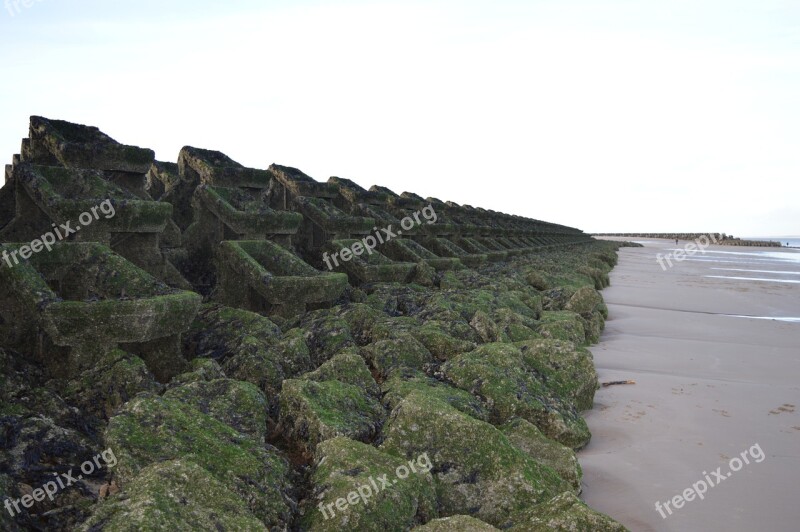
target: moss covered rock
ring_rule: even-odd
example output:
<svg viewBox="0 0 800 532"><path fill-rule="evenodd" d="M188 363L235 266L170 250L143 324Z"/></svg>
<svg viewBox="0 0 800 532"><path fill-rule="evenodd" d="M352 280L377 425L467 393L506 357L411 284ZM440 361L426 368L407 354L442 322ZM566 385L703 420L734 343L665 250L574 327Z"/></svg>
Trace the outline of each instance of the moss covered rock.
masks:
<svg viewBox="0 0 800 532"><path fill-rule="evenodd" d="M4 501L8 498L14 499L18 498L16 494L12 490L13 481L10 477L4 474L0 474L0 500ZM0 530L11 532L18 532L22 529L18 522L3 508L3 510L0 514Z"/></svg>
<svg viewBox="0 0 800 532"><path fill-rule="evenodd" d="M525 273L525 280L534 288L540 291L544 291L550 289L550 284L542 273L538 271L534 270L530 270Z"/></svg>
<svg viewBox="0 0 800 532"><path fill-rule="evenodd" d="M600 311L594 311L591 315L581 316L583 322L586 335L586 342L589 344L593 344L599 342L602 332L605 327L605 320Z"/></svg>
<svg viewBox="0 0 800 532"><path fill-rule="evenodd" d="M463 340L450 335L445 329L432 322L428 322L410 333L431 352L438 360L445 361L461 353L471 351L476 348L476 344L467 340Z"/></svg>
<svg viewBox="0 0 800 532"><path fill-rule="evenodd" d="M578 345L586 344L586 332L581 316L573 312L564 310L566 311L546 311L542 313L541 319L537 331L545 338L570 341Z"/></svg>
<svg viewBox="0 0 800 532"><path fill-rule="evenodd" d="M499 427L513 445L527 454L535 460L553 469L559 476L570 484L576 493L581 493L581 485L582 471L576 454L572 449L546 437L535 425L523 419L516 418Z"/></svg>
<svg viewBox="0 0 800 532"><path fill-rule="evenodd" d="M117 408L141 392L158 392L162 386L157 383L142 359L118 349L115 349L103 355L101 360L91 369L84 372L78 377L69 381L63 391L64 398L70 403L103 419L108 419Z"/></svg>
<svg viewBox="0 0 800 532"><path fill-rule="evenodd" d="M268 526L282 526L289 521L291 512L288 500L288 462L275 450L179 400L167 397L149 397L139 396L128 403L110 420L105 436L107 446L113 450L119 462L114 470L115 478L122 489L127 489L143 469L154 463L169 460L187 459L203 467L219 481L242 499L253 514Z"/></svg>
<svg viewBox="0 0 800 532"><path fill-rule="evenodd" d="M546 501L556 494L568 489L567 484L550 468L537 462L516 447L495 427L472 417L435 398L414 390L393 411L384 430L385 440L380 449L408 459L427 452L433 464L433 472L438 484L437 492L440 512L445 515L469 514L502 529L513 523L510 517L532 505ZM435 419L430 418L435 411Z"/></svg>
<svg viewBox="0 0 800 532"><path fill-rule="evenodd" d="M510 530L516 532L568 532L581 531L604 532L626 532L626 528L606 515L595 511L589 508L573 492L565 492L542 504L531 509L519 516L517 522Z"/></svg>
<svg viewBox="0 0 800 532"><path fill-rule="evenodd" d="M502 308L495 311L493 318L499 329L508 340L512 342L516 342L530 339L541 338L540 334L535 331L538 326L537 321L530 317L519 314L507 308Z"/></svg>
<svg viewBox="0 0 800 532"><path fill-rule="evenodd" d="M264 441L266 435L268 402L263 394L254 384L225 378L208 381L196 381L172 388L164 394L165 398L176 399L193 406L202 412L220 421L242 433L250 436L260 441Z"/></svg>
<svg viewBox="0 0 800 532"><path fill-rule="evenodd" d="M301 378L319 382L335 380L341 382L357 386L371 395L377 396L380 390L364 360L356 348L352 347L344 350L336 355L312 372L304 374Z"/></svg>
<svg viewBox="0 0 800 532"><path fill-rule="evenodd" d="M347 323L351 334L357 345L361 346L369 344L374 340L373 335L373 328L380 322L387 318L386 314L366 304L360 303L355 303L342 307L337 314Z"/></svg>
<svg viewBox="0 0 800 532"><path fill-rule="evenodd" d="M548 311L559 311L564 309L575 291L576 290L568 287L558 287L547 290L543 295L543 310Z"/></svg>
<svg viewBox="0 0 800 532"><path fill-rule="evenodd" d="M291 378L312 369L310 352L304 338L304 331L298 329L289 331L285 334L269 319L248 311L215 305L206 305L201 310L191 328L184 338L184 348L187 358L208 358L219 362L228 377L252 383L264 391L273 408L277 405L276 398L284 379Z"/></svg>
<svg viewBox="0 0 800 532"><path fill-rule="evenodd" d="M176 386L193 382L199 382L208 381L225 378L225 374L220 365L215 360L207 358L198 358L191 361L189 365L189 370L185 373L176 376L170 382L170 386Z"/></svg>
<svg viewBox="0 0 800 532"><path fill-rule="evenodd" d="M311 454L318 444L325 440L339 436L345 436L356 440L367 441L374 437L382 425L385 413L381 404L360 387L334 380L319 382L303 379L292 379L285 381L280 397L280 422L288 438L293 440Z"/></svg>
<svg viewBox="0 0 800 532"><path fill-rule="evenodd" d="M458 387L484 399L490 409L493 423L500 424L514 417L521 417L535 424L549 437L573 448L583 447L589 440L590 434L585 422L568 398L560 397L545 385L544 381L534 368L527 364L521 351L512 344L495 343L481 346L473 352L463 354L447 362L442 368L443 375Z"/></svg>
<svg viewBox="0 0 800 532"><path fill-rule="evenodd" d="M159 530L190 531L196 530L214 532L226 530L268 531L269 527L252 513L245 500L205 469L188 459L178 459L153 464L144 468L130 483L129 487L123 493L109 499L96 507L92 515L80 529L85 532L98 530L123 531Z"/></svg>
<svg viewBox="0 0 800 532"><path fill-rule="evenodd" d="M298 326L303 330L305 339L310 349L312 364L317 367L331 358L335 354L348 347L356 346L357 344L351 333L350 328L346 320L337 316L330 310L320 310L305 315Z"/></svg>
<svg viewBox="0 0 800 532"><path fill-rule="evenodd" d="M582 315L589 314L601 310L604 306L603 298L597 290L589 287L582 287L574 293L565 306L565 309Z"/></svg>
<svg viewBox="0 0 800 532"><path fill-rule="evenodd" d="M492 532L500 530L473 517L462 515L447 517L433 520L421 526L415 527L413 532Z"/></svg>
<svg viewBox="0 0 800 532"><path fill-rule="evenodd" d="M410 334L400 334L396 339L380 340L362 348L361 354L380 376L387 376L391 371L402 368L422 369L425 365L434 362L434 358L430 351Z"/></svg>
<svg viewBox="0 0 800 532"><path fill-rule="evenodd" d="M303 529L315 532L350 530L370 532L401 532L438 516L436 509L436 497L433 479L427 469L428 461L415 457L410 461L384 453L371 446L342 437L337 437L321 443L317 450L317 458L312 478L313 492L302 518Z"/></svg>
<svg viewBox="0 0 800 532"><path fill-rule="evenodd" d="M592 355L588 349L581 347L577 347L571 341L540 339L520 342L515 345L520 348L526 366L534 370L547 387L560 397L570 400L580 410L587 410L592 408L595 393L598 386L598 381Z"/></svg>
<svg viewBox="0 0 800 532"><path fill-rule="evenodd" d="M441 401L468 415L487 422L489 418L488 410L481 400L468 392L441 382L415 370L405 368L393 372L389 378L381 385L383 396L383 402L389 409L393 409L409 394L416 391Z"/></svg>
<svg viewBox="0 0 800 532"><path fill-rule="evenodd" d="M477 311L474 315L470 322L470 324L479 336L483 343L506 342L510 341L509 337L498 326L489 315L482 311Z"/></svg>
<svg viewBox="0 0 800 532"><path fill-rule="evenodd" d="M272 321L258 314L244 310L212 304L202 306L189 330L184 336L184 349L189 358L209 358L220 361L236 355L240 351L254 345L263 348L277 342L281 337L281 331Z"/></svg>

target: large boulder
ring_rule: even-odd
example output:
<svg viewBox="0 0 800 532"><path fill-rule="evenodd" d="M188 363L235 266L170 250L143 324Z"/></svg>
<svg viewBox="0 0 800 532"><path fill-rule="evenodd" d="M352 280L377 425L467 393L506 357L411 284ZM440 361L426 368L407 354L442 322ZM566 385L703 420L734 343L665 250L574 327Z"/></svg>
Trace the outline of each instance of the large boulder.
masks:
<svg viewBox="0 0 800 532"><path fill-rule="evenodd" d="M357 348L351 347L342 351L313 371L305 374L301 378L319 382L335 380L340 382L357 386L373 396L378 396L380 389L364 360L359 354Z"/></svg>
<svg viewBox="0 0 800 532"><path fill-rule="evenodd" d="M565 310L563 311L543 311L537 331L545 338L570 341L578 345L582 345L586 343L586 332L582 317L574 312Z"/></svg>
<svg viewBox="0 0 800 532"><path fill-rule="evenodd" d="M176 399L192 406L204 413L220 421L242 433L252 437L259 441L264 441L266 436L268 403L263 393L254 384L225 378L206 381L193 382L172 388L164 394L165 398Z"/></svg>
<svg viewBox="0 0 800 532"><path fill-rule="evenodd" d="M408 459L427 452L433 466L432 471L438 483L439 510L444 515L468 514L499 528L505 528L514 523L513 515L532 505L546 501L569 487L552 469L536 461L522 451L513 446L503 433L491 425L474 418L423 392L416 391L411 393L394 409L384 430L384 441L380 450ZM430 418L432 412L436 412L435 419Z"/></svg>
<svg viewBox="0 0 800 532"><path fill-rule="evenodd" d="M445 361L464 352L472 351L476 347L475 343L452 336L448 330L434 322L428 322L420 327L412 331L411 334L440 361Z"/></svg>
<svg viewBox="0 0 800 532"><path fill-rule="evenodd" d="M313 453L318 444L328 439L338 436L346 436L354 440L368 441L376 435L384 420L385 412L380 403L360 387L334 380L318 382L306 379L291 379L285 381L280 397L280 423L286 437L294 442L308 453Z"/></svg>
<svg viewBox="0 0 800 532"><path fill-rule="evenodd" d="M541 339L515 343L520 349L526 366L534 370L547 387L559 397L570 400L580 410L587 410L592 408L595 393L598 387L598 380L592 354L589 350L583 347L577 347L571 342L560 340Z"/></svg>
<svg viewBox="0 0 800 532"><path fill-rule="evenodd" d="M318 366L330 359L335 354L348 347L356 346L357 344L351 333L347 320L336 315L333 310L323 310L309 313L301 319L298 327L304 331L304 336L311 352L311 360L314 367Z"/></svg>
<svg viewBox="0 0 800 532"><path fill-rule="evenodd" d="M103 355L101 360L92 368L66 383L63 393L65 400L85 411L104 419L110 418L116 409L141 392L158 392L162 386L156 381L143 360L118 349L114 349Z"/></svg>
<svg viewBox="0 0 800 532"><path fill-rule="evenodd" d="M607 317L607 309L599 292L593 288L589 287L582 287L575 292L566 304L565 309L582 315L591 314L596 311L600 311L604 312L604 317Z"/></svg>
<svg viewBox="0 0 800 532"><path fill-rule="evenodd" d="M484 399L490 409L493 423L501 424L514 417L524 418L539 427L547 436L576 449L585 446L591 437L588 428L569 397L562 397L548 387L535 369L527 364L522 352L512 344L495 343L482 345L474 351L460 355L443 365L442 372L446 378L460 388Z"/></svg>
<svg viewBox="0 0 800 532"><path fill-rule="evenodd" d="M402 369L393 372L381 385L381 389L383 397L383 402L390 410L395 408L406 396L413 392L418 391L430 397L439 400L468 415L484 421L489 421L489 411L480 399L465 391L449 385L428 376L418 371L410 369Z"/></svg>
<svg viewBox="0 0 800 532"><path fill-rule="evenodd" d="M509 530L515 532L571 532L580 531L603 532L626 532L626 528L606 515L591 509L572 492L565 492L555 497L549 501L526 511Z"/></svg>
<svg viewBox="0 0 800 532"><path fill-rule="evenodd" d="M107 446L113 450L118 460L114 473L115 479L123 490L135 485L135 479L148 465L168 460L190 460L205 469L228 489L236 493L245 503L251 512L267 526L284 526L290 521L291 511L288 482L289 464L276 449L266 445L176 398L139 396L128 403L110 420L105 436Z"/></svg>
<svg viewBox="0 0 800 532"><path fill-rule="evenodd" d="M378 374L385 377L394 370L402 368L423 369L426 364L434 363L434 358L430 351L410 334L400 334L396 339L380 340L362 348L362 355Z"/></svg>
<svg viewBox="0 0 800 532"><path fill-rule="evenodd" d="M430 461L416 455L411 461L384 453L369 445L338 436L319 444L312 480L313 491L304 510L302 521L303 528L311 532L354 530L369 532L401 532L438 516L436 509L435 486L429 470Z"/></svg>
<svg viewBox="0 0 800 532"><path fill-rule="evenodd" d="M187 458L154 463L146 467L134 478L124 493L112 497L95 508L93 514L81 527L82 532L93 532L97 530L129 531L152 530L186 530L211 531L230 530L267 531L269 527L251 512L246 501L208 471Z"/></svg>
<svg viewBox="0 0 800 532"><path fill-rule="evenodd" d="M283 380L294 377L312 369L311 355L302 330L290 330L285 334L270 320L253 312L216 305L204 305L183 341L185 354L188 359L208 358L219 362L228 377L252 383L264 391L273 410L277 405L277 395L280 391Z"/></svg>
<svg viewBox="0 0 800 532"><path fill-rule="evenodd" d="M433 520L424 525L413 528L413 532L495 532L500 530L473 517L462 515L457 515Z"/></svg>
<svg viewBox="0 0 800 532"><path fill-rule="evenodd" d="M559 476L570 484L576 493L582 492L581 486L582 470L576 454L572 449L546 437L536 426L521 418L516 418L499 427L513 445L527 454L535 460L553 469Z"/></svg>

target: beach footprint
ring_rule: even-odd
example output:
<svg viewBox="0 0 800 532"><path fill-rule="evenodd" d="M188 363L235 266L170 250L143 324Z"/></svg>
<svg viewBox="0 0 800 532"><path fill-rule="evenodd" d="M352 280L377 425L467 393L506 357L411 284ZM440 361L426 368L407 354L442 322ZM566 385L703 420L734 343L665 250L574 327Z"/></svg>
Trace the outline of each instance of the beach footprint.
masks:
<svg viewBox="0 0 800 532"><path fill-rule="evenodd" d="M795 410L795 405L786 403L774 409L769 412L770 415L778 415L785 412L788 413L793 413Z"/></svg>

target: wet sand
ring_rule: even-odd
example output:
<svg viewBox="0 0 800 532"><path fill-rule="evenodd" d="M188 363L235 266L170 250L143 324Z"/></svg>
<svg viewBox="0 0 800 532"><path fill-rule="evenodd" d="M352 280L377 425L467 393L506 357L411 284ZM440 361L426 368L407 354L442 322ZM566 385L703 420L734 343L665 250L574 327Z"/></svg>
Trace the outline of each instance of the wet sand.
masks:
<svg viewBox="0 0 800 532"><path fill-rule="evenodd" d="M611 274L612 286L602 292L611 312L601 342L592 348L601 382L634 379L637 384L602 388L596 394L594 409L585 414L594 439L579 455L584 472L584 500L595 509L607 513L634 531L754 530L765 531L800 531L800 322L734 317L729 315L800 318L800 252L792 249L713 247L663 271L655 256L676 249L674 241L639 240L646 248L621 248L619 264ZM696 497L662 518L654 503L664 503L709 475L719 467L726 478L706 491L703 501ZM757 464L758 449L752 451L739 471L730 472L730 461L757 443L766 457Z"/></svg>

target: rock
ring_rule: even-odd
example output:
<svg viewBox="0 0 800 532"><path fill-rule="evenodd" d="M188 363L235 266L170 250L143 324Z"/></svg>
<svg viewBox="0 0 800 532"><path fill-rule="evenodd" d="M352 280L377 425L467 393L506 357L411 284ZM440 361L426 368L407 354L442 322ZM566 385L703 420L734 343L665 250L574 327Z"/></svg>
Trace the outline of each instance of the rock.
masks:
<svg viewBox="0 0 800 532"><path fill-rule="evenodd" d="M542 339L515 343L520 349L525 365L537 373L548 388L561 398L569 399L580 411L592 409L594 396L598 386L598 380L591 352L587 348L577 347L571 342L557 340Z"/></svg>
<svg viewBox="0 0 800 532"><path fill-rule="evenodd" d="M302 379L290 379L285 381L280 396L280 422L287 438L293 441L308 453L313 453L317 445L325 440L339 436L343 436L362 441L368 441L377 434L385 416L384 408L360 387L333 380L320 382Z"/></svg>
<svg viewBox="0 0 800 532"><path fill-rule="evenodd" d="M496 309L493 317L497 326L502 333L501 337L505 337L512 342L517 342L530 339L541 338L540 334L535 331L538 325L535 319L519 314L507 308Z"/></svg>
<svg viewBox="0 0 800 532"><path fill-rule="evenodd" d="M318 366L330 359L335 354L348 347L357 346L346 320L334 315L328 310L321 310L310 313L303 317L298 327L304 331L305 339L311 351L311 358L313 366Z"/></svg>
<svg viewBox="0 0 800 532"><path fill-rule="evenodd" d="M544 502L569 487L551 468L537 462L511 444L499 430L489 424L473 418L437 399L416 391L409 394L392 412L384 430L385 438L380 450L408 459L427 452L433 465L432 472L438 484L439 510L442 515L469 514L499 528L506 528L515 522L511 516L535 504ZM435 421L431 421L431 411L436 413Z"/></svg>
<svg viewBox="0 0 800 532"><path fill-rule="evenodd" d="M591 437L588 428L569 397L559 397L553 390L549 389L533 367L528 366L521 351L515 345L495 343L481 346L473 352L463 354L447 362L442 368L442 373L458 387L484 399L491 412L491 421L496 424L501 424L514 417L521 417L536 425L549 437L563 444L577 449L586 445Z"/></svg>
<svg viewBox="0 0 800 532"><path fill-rule="evenodd" d="M313 491L301 522L304 529L315 532L350 530L385 532L407 530L415 525L437 517L435 487L432 477L426 469L429 462L416 456L411 461L384 453L371 446L342 437L337 437L321 443L317 450L317 458L312 478ZM384 487L381 478L390 483L390 487ZM350 495L363 493L363 498ZM409 461L414 467L415 471L411 469ZM353 504L341 502L349 500ZM338 501L341 508L335 506Z"/></svg>
<svg viewBox="0 0 800 532"><path fill-rule="evenodd" d="M407 396L414 391L418 391L430 397L441 401L468 415L484 421L489 421L489 412L485 405L476 397L465 391L446 384L429 377L415 370L404 368L393 372L387 380L382 384L381 388L383 395L383 403L388 409L393 409Z"/></svg>
<svg viewBox="0 0 800 532"><path fill-rule="evenodd" d="M559 311L564 309L574 293L574 290L566 287L560 287L547 290L543 295L543 310L548 311Z"/></svg>
<svg viewBox="0 0 800 532"><path fill-rule="evenodd" d="M141 358L118 349L115 349L103 355L101 360L92 368L66 383L63 393L64 399L70 403L102 419L109 419L117 408L141 392L158 392L163 387L154 378Z"/></svg>
<svg viewBox="0 0 800 532"><path fill-rule="evenodd" d="M268 403L263 393L254 384L225 378L208 381L201 381L193 382L172 388L164 394L164 398L175 399L187 404L233 428L241 433L252 437L258 441L264 442L266 436Z"/></svg>
<svg viewBox="0 0 800 532"><path fill-rule="evenodd" d="M454 290L461 289L465 288L465 284L458 278L455 272L451 271L445 271L438 274L438 286L443 290Z"/></svg>
<svg viewBox="0 0 800 532"><path fill-rule="evenodd" d="M447 517L433 520L421 526L411 529L415 532L489 532L498 531L499 529L472 517L464 515L458 515Z"/></svg>
<svg viewBox="0 0 800 532"><path fill-rule="evenodd" d="M597 290L589 287L581 287L574 293L565 306L565 310L571 311L583 315L591 314L597 311L604 307L603 298Z"/></svg>
<svg viewBox="0 0 800 532"><path fill-rule="evenodd" d="M421 343L440 361L445 361L461 353L472 351L477 345L472 342L456 338L447 333L443 328L438 326L433 322L428 322L410 333Z"/></svg>
<svg viewBox="0 0 800 532"><path fill-rule="evenodd" d="M123 494L109 499L95 508L92 515L83 525L80 530L87 532L98 530L137 531L142 530L205 530L209 531L230 530L269 530L268 526L253 514L244 499L205 469L187 458L158 462L146 467L131 481Z"/></svg>
<svg viewBox="0 0 800 532"><path fill-rule="evenodd" d="M193 382L205 382L225 378L225 374L220 366L215 360L208 358L198 358L190 361L190 371L176 376L170 382L170 386L175 386L183 384L187 384Z"/></svg>
<svg viewBox="0 0 800 532"><path fill-rule="evenodd" d="M519 522L508 530L515 532L571 532L578 531L607 532L624 532L628 529L604 514L595 511L586 506L573 492L564 492L545 503L529 510L519 517Z"/></svg>
<svg viewBox="0 0 800 532"><path fill-rule="evenodd" d="M215 305L204 305L184 339L184 350L187 358L208 358L220 362L226 376L239 380L250 382L264 391L273 409L277 406L276 399L284 379L293 377L311 369L311 358L301 330L290 330L284 335L272 321L252 312Z"/></svg>
<svg viewBox="0 0 800 532"><path fill-rule="evenodd" d="M474 315L470 322L470 324L480 337L483 343L502 342L506 342L510 340L505 333L501 331L497 324L485 313L481 311L477 311Z"/></svg>
<svg viewBox="0 0 800 532"><path fill-rule="evenodd" d="M304 374L301 378L319 382L335 380L340 382L357 386L371 395L376 396L380 393L380 389L368 368L364 360L358 353L357 348L346 348L314 371Z"/></svg>
<svg viewBox="0 0 800 532"><path fill-rule="evenodd" d="M598 268L586 266L582 266L575 270L579 273L584 275L590 279L593 284L593 288L600 290L610 285L610 280L607 272Z"/></svg>
<svg viewBox="0 0 800 532"><path fill-rule="evenodd" d="M139 396L128 403L110 420L105 436L107 446L113 450L118 461L113 473L123 492L136 484L134 480L148 465L169 460L190 460L205 469L228 489L236 493L254 515L269 527L288 525L291 513L288 478L289 465L277 450L241 433L190 405L173 398Z"/></svg>
<svg viewBox="0 0 800 532"><path fill-rule="evenodd" d="M97 468L90 474L78 479L81 464L92 460L102 449L100 444L89 439L75 430L57 425L52 419L45 417L27 417L5 416L0 418L0 469L6 476L0 478L5 496L17 499L54 480L54 474L68 474L76 479L71 486L57 491L52 501L48 498L37 502L29 509L21 508L23 512L12 519L22 529L72 529L86 519L88 506L96 499L94 486L111 474L107 468ZM2 507L2 513L7 515L6 509Z"/></svg>
<svg viewBox="0 0 800 532"><path fill-rule="evenodd" d="M540 291L545 291L551 287L542 273L534 270L529 270L525 275L525 279L531 286Z"/></svg>
<svg viewBox="0 0 800 532"><path fill-rule="evenodd" d="M586 344L594 344L598 342L605 327L605 320L600 311L596 311L588 316L581 316L586 336Z"/></svg>
<svg viewBox="0 0 800 532"><path fill-rule="evenodd" d="M577 345L582 345L586 343L586 333L581 316L573 312L564 310L566 311L546 311L542 313L541 319L537 331L545 338L550 339L570 341Z"/></svg>
<svg viewBox="0 0 800 532"><path fill-rule="evenodd" d="M420 326L419 320L416 317L402 316L396 317L386 317L380 320L373 325L371 343L383 340L395 340L404 338L418 330Z"/></svg>
<svg viewBox="0 0 800 532"><path fill-rule="evenodd" d="M362 346L367 345L376 339L373 336L373 328L380 322L386 320L387 315L365 304L356 303L345 306L340 309L338 314L347 324L350 330L351 334L357 345Z"/></svg>
<svg viewBox="0 0 800 532"><path fill-rule="evenodd" d="M527 454L536 461L552 468L561 478L569 483L578 495L582 490L581 484L582 470L576 454L572 449L546 437L536 426L523 419L516 418L499 427L513 445Z"/></svg>
<svg viewBox="0 0 800 532"><path fill-rule="evenodd" d="M435 269L423 261L416 263L415 269L411 281L416 284L427 287L433 287L436 281L437 273Z"/></svg>
<svg viewBox="0 0 800 532"><path fill-rule="evenodd" d="M381 340L362 348L362 355L378 374L385 377L393 370L403 368L422 369L425 365L434 362L433 355L422 344L409 334L400 334L397 339Z"/></svg>

